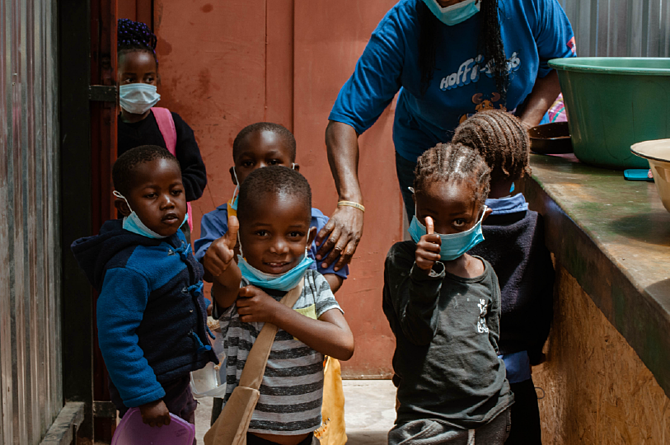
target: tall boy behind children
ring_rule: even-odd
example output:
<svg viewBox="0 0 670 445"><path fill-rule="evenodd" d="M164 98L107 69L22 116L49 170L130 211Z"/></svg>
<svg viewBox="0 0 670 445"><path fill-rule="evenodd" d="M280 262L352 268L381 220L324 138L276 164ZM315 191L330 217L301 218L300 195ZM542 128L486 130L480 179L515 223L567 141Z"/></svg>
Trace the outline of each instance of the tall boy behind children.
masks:
<svg viewBox="0 0 670 445"><path fill-rule="evenodd" d="M499 279L501 290L502 307L499 348L504 360L508 378L515 396L515 403L512 407L512 431L505 444L541 445L540 419L536 393L531 376L531 366L543 362L542 348L549 332L552 315L554 271L549 252L545 246L542 218L537 212L530 211L522 193L511 196L514 183L530 172L529 165L529 152L530 142L526 131L518 119L500 110L480 112L468 119L456 129L452 142L470 146L479 152L491 169L491 191L485 204L493 211L482 227L485 240L472 249L472 253L480 255L491 263Z"/></svg>
<svg viewBox="0 0 670 445"><path fill-rule="evenodd" d="M261 393L250 423L247 435L247 445L278 443L284 445L311 444L314 431L321 425L321 407L323 383L323 356L327 355L342 360L348 360L354 352L353 336L324 277L310 267L314 260L305 254L317 232L311 225L311 191L307 180L295 170L276 166L254 170L241 184L238 202L239 233L237 217L228 218L229 229L220 250L221 270L216 275L212 293L215 299L214 315L220 319L227 362L227 401L239 382L249 352L266 322L274 324L279 328L270 352L261 387ZM303 282L301 295L291 309L279 302L283 295ZM218 422L205 438L207 443L214 443ZM235 248L239 240L238 264L234 260Z"/></svg>
<svg viewBox="0 0 670 445"><path fill-rule="evenodd" d="M97 303L97 322L100 348L109 373L111 397L122 417L129 408L139 407L145 423L154 426L170 424L170 412L194 424L196 403L191 394L189 373L217 360L207 337L205 321L206 311L202 294L202 267L194 258L180 228L186 221L186 201L179 161L165 149L157 146L142 146L127 151L114 163L113 174L117 209L124 216L123 220L111 220L104 223L99 235L80 239L73 243L72 250L91 283L100 294Z"/></svg>
<svg viewBox="0 0 670 445"><path fill-rule="evenodd" d="M295 163L296 157L296 142L292 132L279 124L260 122L244 127L236 137L233 144L233 158L234 166L230 168L231 179L236 186L236 192L250 173L259 168L276 165L299 170L299 165ZM228 230L227 221L230 215L235 216L238 209L238 198L236 193L229 202L225 203L202 217L200 239L195 241L195 256L205 267L205 280L213 282L210 272L218 270L219 264L218 255L223 243L223 237ZM348 266L334 271L335 260L327 267L315 265L311 266L325 276L334 294L341 286L348 274ZM328 222L328 218L318 209L312 207L310 225L318 231ZM309 251L309 257L315 258L317 247L312 241Z"/></svg>

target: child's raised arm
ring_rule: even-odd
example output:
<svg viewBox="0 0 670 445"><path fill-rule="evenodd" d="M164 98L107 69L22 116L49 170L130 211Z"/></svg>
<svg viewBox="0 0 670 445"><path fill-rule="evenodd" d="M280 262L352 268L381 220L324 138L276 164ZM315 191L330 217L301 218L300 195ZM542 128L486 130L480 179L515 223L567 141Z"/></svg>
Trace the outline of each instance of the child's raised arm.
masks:
<svg viewBox="0 0 670 445"><path fill-rule="evenodd" d="M343 361L350 359L354 351L354 340L353 335L342 313L336 309L328 310L317 319L313 319L301 314L277 301L255 286L247 286L240 289L237 304L237 310L242 322L269 322L286 331L313 349L321 353Z"/></svg>
<svg viewBox="0 0 670 445"><path fill-rule="evenodd" d="M228 232L223 236L212 243L203 258L203 266L213 279L214 283L212 291L213 296L220 307L225 308L230 307L234 302L238 295L241 278L241 273L234 259L235 254L234 250L237 243L237 234L239 227L239 222L235 216L228 216Z"/></svg>

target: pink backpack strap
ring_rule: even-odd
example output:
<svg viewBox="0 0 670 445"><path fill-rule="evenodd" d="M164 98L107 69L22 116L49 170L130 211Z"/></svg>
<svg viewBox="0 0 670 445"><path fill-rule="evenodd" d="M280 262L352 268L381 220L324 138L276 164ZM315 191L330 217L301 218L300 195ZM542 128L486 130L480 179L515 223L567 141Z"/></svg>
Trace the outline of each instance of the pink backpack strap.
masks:
<svg viewBox="0 0 670 445"><path fill-rule="evenodd" d="M168 150L172 155L176 157L176 150L177 136L176 129L172 115L169 109L161 107L152 107L152 111L156 120L157 124L165 142ZM188 224L192 232L193 229L193 222L192 218L193 214L191 204L187 202L187 212L189 216Z"/></svg>
<svg viewBox="0 0 670 445"><path fill-rule="evenodd" d="M166 144L166 147L172 155L176 156L176 147L177 137L175 124L171 113L167 108L157 107L153 107L152 110L153 113L160 131Z"/></svg>

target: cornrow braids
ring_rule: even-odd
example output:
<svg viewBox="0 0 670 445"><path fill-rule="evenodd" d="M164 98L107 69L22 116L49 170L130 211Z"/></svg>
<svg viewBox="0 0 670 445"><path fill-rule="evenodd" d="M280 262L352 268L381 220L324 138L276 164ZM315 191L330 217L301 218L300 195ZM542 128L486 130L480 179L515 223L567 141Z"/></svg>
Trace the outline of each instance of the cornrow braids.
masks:
<svg viewBox="0 0 670 445"><path fill-rule="evenodd" d="M117 25L117 46L118 56L127 53L135 51L146 51L152 54L157 63L156 53L157 37L149 28L145 23L133 21L129 19L119 19Z"/></svg>
<svg viewBox="0 0 670 445"><path fill-rule="evenodd" d="M529 165L530 141L526 130L518 118L502 110L486 110L473 115L456 128L452 142L462 144L475 149L480 154L491 169L491 180L494 182L511 179L515 181L531 173Z"/></svg>
<svg viewBox="0 0 670 445"><path fill-rule="evenodd" d="M509 74L507 70L507 60L501 35L501 29L498 11L498 0L480 0L481 29L479 39L479 44L486 60L491 61L490 68L494 76L496 87L501 96L501 103L505 105L509 79ZM444 25L428 8L422 0L417 0L419 29L418 50L418 61L421 74L421 94L425 95L434 74L436 63L437 49L445 45L457 45L457 42L442 42L440 38L440 29Z"/></svg>
<svg viewBox="0 0 670 445"><path fill-rule="evenodd" d="M509 81L509 72L507 68L507 59L502 39L500 21L498 11L498 0L481 0L481 5L480 12L482 15L482 24L480 44L483 43L485 58L493 62L489 66L493 73L497 89L501 96L501 103L506 105L506 98Z"/></svg>
<svg viewBox="0 0 670 445"><path fill-rule="evenodd" d="M415 171L414 187L415 193L420 193L433 183L455 181L472 183L475 191L474 202L483 206L490 190L490 170L483 158L473 149L464 145L451 142L446 144L441 143L423 153L418 159Z"/></svg>

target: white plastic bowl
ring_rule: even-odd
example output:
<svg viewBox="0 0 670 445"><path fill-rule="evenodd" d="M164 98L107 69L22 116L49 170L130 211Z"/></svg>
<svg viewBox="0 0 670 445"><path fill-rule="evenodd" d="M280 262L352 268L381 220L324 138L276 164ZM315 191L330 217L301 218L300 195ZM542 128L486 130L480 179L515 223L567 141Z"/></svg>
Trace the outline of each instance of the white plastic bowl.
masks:
<svg viewBox="0 0 670 445"><path fill-rule="evenodd" d="M631 153L648 160L659 195L665 208L670 212L670 139L658 139L636 143L631 146Z"/></svg>
<svg viewBox="0 0 670 445"><path fill-rule="evenodd" d="M224 350L224 341L220 332L216 332L213 344L213 349L219 359L219 365L209 362L204 368L191 372L191 390L195 398L208 397L214 397L223 398L226 393L226 366L227 362Z"/></svg>

